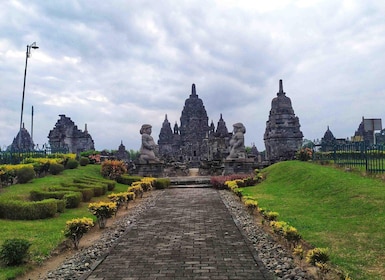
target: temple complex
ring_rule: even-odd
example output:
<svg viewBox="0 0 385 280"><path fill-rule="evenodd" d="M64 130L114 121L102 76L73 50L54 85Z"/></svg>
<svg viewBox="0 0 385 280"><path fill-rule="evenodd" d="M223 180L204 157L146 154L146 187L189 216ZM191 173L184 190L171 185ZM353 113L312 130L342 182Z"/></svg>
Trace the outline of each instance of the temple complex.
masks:
<svg viewBox="0 0 385 280"><path fill-rule="evenodd" d="M94 142L91 136L87 130L87 126L86 124L84 132L79 129L70 118L59 114L60 118L55 125L55 126L49 133L48 137L52 152L56 149L62 150L63 149L68 149L69 153L79 153L85 151L91 150L95 150L94 146Z"/></svg>
<svg viewBox="0 0 385 280"><path fill-rule="evenodd" d="M299 118L295 116L290 99L283 90L282 79L279 82L279 92L277 93L277 97L273 98L269 115L269 119L266 123L266 128L264 136L264 140L266 149L266 159L271 163L286 160L294 159L296 153L301 146L302 145L303 135L300 129Z"/></svg>
<svg viewBox="0 0 385 280"><path fill-rule="evenodd" d="M166 162L179 162L188 163L190 167L198 167L201 161L217 159L223 159L228 154L229 140L231 136L228 132L226 124L221 115L216 130L214 123L208 124L208 116L202 100L197 94L195 84L193 84L190 96L186 100L180 118L180 127L176 122L172 130L169 120L166 115L160 131L158 143L159 149L159 157Z"/></svg>

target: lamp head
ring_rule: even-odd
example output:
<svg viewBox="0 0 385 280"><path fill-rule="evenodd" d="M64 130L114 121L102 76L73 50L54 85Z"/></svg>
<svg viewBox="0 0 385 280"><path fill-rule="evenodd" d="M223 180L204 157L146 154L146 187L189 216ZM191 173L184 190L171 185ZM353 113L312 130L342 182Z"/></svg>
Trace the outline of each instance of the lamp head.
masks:
<svg viewBox="0 0 385 280"><path fill-rule="evenodd" d="M34 49L38 49L39 48L36 44L36 42L33 42L30 46L30 48Z"/></svg>

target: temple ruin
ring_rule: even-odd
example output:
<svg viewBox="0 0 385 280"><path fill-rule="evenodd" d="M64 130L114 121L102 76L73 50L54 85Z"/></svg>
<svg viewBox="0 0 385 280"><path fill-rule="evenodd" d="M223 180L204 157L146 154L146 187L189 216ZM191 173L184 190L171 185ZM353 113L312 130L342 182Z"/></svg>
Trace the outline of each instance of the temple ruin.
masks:
<svg viewBox="0 0 385 280"><path fill-rule="evenodd" d="M60 118L55 125L55 127L50 131L48 136L51 149L51 151L67 149L69 153L74 153L78 154L81 152L91 150L95 150L94 146L94 142L91 136L87 130L87 125L85 125L85 130L81 131L70 118L59 114Z"/></svg>

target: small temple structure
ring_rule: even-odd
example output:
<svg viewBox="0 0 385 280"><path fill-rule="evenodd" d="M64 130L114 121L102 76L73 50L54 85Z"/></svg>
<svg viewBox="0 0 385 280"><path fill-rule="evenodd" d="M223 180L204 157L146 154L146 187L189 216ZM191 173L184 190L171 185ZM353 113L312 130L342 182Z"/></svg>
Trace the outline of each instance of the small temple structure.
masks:
<svg viewBox="0 0 385 280"><path fill-rule="evenodd" d="M266 159L271 163L286 160L290 160L295 158L295 154L302 145L303 135L300 128L299 118L295 116L295 115L290 98L286 96L286 94L283 90L283 84L281 79L279 82L279 90L276 97L272 100L268 121L266 123L266 128L264 136L264 140L266 149Z"/></svg>
<svg viewBox="0 0 385 280"><path fill-rule="evenodd" d="M79 153L85 151L91 150L95 150L94 146L94 142L92 138L87 129L87 125L85 125L85 130L81 131L70 118L62 114L52 130L51 129L48 136L50 145L52 151L66 149L71 153Z"/></svg>
<svg viewBox="0 0 385 280"><path fill-rule="evenodd" d="M12 144L9 146L8 146L7 150L14 151L18 150L23 151L32 151L34 148L34 144L31 136L27 129L25 127L23 122L23 125L21 129L19 131L17 135L13 140Z"/></svg>

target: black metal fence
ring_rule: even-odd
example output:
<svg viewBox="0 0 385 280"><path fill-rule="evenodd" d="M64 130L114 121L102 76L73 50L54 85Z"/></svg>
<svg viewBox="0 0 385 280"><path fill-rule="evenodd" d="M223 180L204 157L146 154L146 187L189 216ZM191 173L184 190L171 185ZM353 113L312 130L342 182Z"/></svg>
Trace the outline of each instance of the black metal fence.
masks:
<svg viewBox="0 0 385 280"><path fill-rule="evenodd" d="M334 161L334 163L338 165L343 166L350 168L359 168L371 173L385 173L385 145L368 145L363 142L355 142L353 143L338 145L334 146L333 150L328 152L319 153L315 153L315 157L314 160L323 160Z"/></svg>
<svg viewBox="0 0 385 280"><path fill-rule="evenodd" d="M52 149L48 147L42 150L38 150L26 151L22 150L4 151L0 151L0 164L18 164L22 162L25 158L36 158L55 157L55 154L67 154L69 150L65 148L61 149Z"/></svg>

